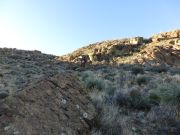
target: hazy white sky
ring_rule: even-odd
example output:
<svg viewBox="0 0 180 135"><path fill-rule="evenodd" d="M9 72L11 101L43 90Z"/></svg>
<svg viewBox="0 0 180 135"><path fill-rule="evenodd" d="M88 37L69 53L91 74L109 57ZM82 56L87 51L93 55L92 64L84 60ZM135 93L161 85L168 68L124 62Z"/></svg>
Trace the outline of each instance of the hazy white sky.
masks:
<svg viewBox="0 0 180 135"><path fill-rule="evenodd" d="M91 43L104 40L136 36L143 36L147 37L153 35L151 34L173 29L180 28L180 0L107 0L0 0L0 47L5 47L36 50L39 50L45 53L60 55L68 53L78 48Z"/></svg>

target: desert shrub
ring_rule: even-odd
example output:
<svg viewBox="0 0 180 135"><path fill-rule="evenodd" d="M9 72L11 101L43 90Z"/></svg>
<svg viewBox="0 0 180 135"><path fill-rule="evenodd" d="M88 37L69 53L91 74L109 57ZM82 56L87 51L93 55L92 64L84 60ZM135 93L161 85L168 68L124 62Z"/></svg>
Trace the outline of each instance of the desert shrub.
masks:
<svg viewBox="0 0 180 135"><path fill-rule="evenodd" d="M91 90L92 89L96 89L101 91L102 90L105 88L105 84L104 84L103 80L90 77L89 77L85 80L85 84L86 88Z"/></svg>
<svg viewBox="0 0 180 135"><path fill-rule="evenodd" d="M131 107L135 109L142 110L150 110L151 106L151 105L148 99L146 98L142 98L142 97L138 99L131 99Z"/></svg>
<svg viewBox="0 0 180 135"><path fill-rule="evenodd" d="M98 112L99 115L101 111L102 113L102 108L104 104L104 94L101 90L101 92L96 90L89 93L89 94L92 100L92 104L93 103L95 107L97 112Z"/></svg>
<svg viewBox="0 0 180 135"><path fill-rule="evenodd" d="M96 77L92 71L86 71L82 73L78 73L78 76L80 76L80 78L84 84L86 88L91 90L94 89L100 90L100 91L104 89L105 88L105 84L104 80Z"/></svg>
<svg viewBox="0 0 180 135"><path fill-rule="evenodd" d="M0 73L0 77L3 77L3 75L4 74Z"/></svg>
<svg viewBox="0 0 180 135"><path fill-rule="evenodd" d="M138 75L136 74L144 74L144 70L143 67L139 66L134 66L134 68L133 66L131 70L132 74Z"/></svg>
<svg viewBox="0 0 180 135"><path fill-rule="evenodd" d="M168 84L164 84L160 85L155 89L150 92L153 93L155 95L159 96L161 102L164 103L175 105L178 105L180 102L179 100L180 96L180 84L175 84L172 83Z"/></svg>
<svg viewBox="0 0 180 135"><path fill-rule="evenodd" d="M155 106L150 109L152 110L148 112L147 117L148 120L155 123L158 123L158 125L166 126L170 124L169 123L172 121L175 121L176 119L176 110L175 112L176 108L173 106L162 105L160 106Z"/></svg>
<svg viewBox="0 0 180 135"><path fill-rule="evenodd" d="M180 74L180 68L172 68L171 67L170 72L172 75L179 74Z"/></svg>
<svg viewBox="0 0 180 135"><path fill-rule="evenodd" d="M150 110L147 114L146 120L147 119L149 123L152 123L156 125L156 129L154 130L157 130L153 133L160 135L158 134L162 135L167 134L174 135L179 134L179 127L176 127L177 123L176 114L176 108L173 106L163 105L159 105L161 106L155 106L151 108L151 112ZM172 129L173 126L173 131Z"/></svg>
<svg viewBox="0 0 180 135"><path fill-rule="evenodd" d="M147 67L146 70L147 71L159 73L165 72L165 74L168 70L169 69L165 66L149 66L151 67Z"/></svg>
<svg viewBox="0 0 180 135"><path fill-rule="evenodd" d="M129 71L131 71L135 69L136 71L136 68L144 68L140 65L136 64L122 64L118 66L124 70Z"/></svg>
<svg viewBox="0 0 180 135"><path fill-rule="evenodd" d="M109 96L113 96L116 90L116 87L111 85L109 85L107 89L106 87L106 92Z"/></svg>
<svg viewBox="0 0 180 135"><path fill-rule="evenodd" d="M89 77L93 78L94 77L93 72L88 70L89 71L86 71L80 74L82 75L80 75L82 78L82 80L85 80Z"/></svg>
<svg viewBox="0 0 180 135"><path fill-rule="evenodd" d="M90 77L85 80L85 85L87 89L91 89L95 88L96 84L96 80L94 80L94 79Z"/></svg>
<svg viewBox="0 0 180 135"><path fill-rule="evenodd" d="M156 94L154 93L150 93L149 96L150 103L154 105L159 105L160 101L161 101L160 97Z"/></svg>
<svg viewBox="0 0 180 135"><path fill-rule="evenodd" d="M121 92L119 92L115 94L113 98L114 101L117 105L122 106L129 106L130 101L130 97L126 94Z"/></svg>
<svg viewBox="0 0 180 135"><path fill-rule="evenodd" d="M145 76L141 76L137 77L137 81L136 79L138 85L147 84L149 80L149 78Z"/></svg>
<svg viewBox="0 0 180 135"><path fill-rule="evenodd" d="M114 103L115 103L119 106L123 106L135 109L144 110L149 110L151 107L151 105L147 97L143 97L140 92L141 91L136 90L132 90L128 95L128 93L124 93L120 92L116 93L113 98Z"/></svg>
<svg viewBox="0 0 180 135"><path fill-rule="evenodd" d="M119 113L119 108L113 105L111 106L107 105L103 105L102 107L102 111L99 118L99 127L97 127L97 131L101 133L103 135L121 135L122 133L121 120L118 118L120 118Z"/></svg>
<svg viewBox="0 0 180 135"><path fill-rule="evenodd" d="M114 81L114 77L109 75L110 74L108 74L104 76L104 79L111 81Z"/></svg>
<svg viewBox="0 0 180 135"><path fill-rule="evenodd" d="M133 99L139 99L141 96L141 94L139 90L132 90L130 93L130 97Z"/></svg>
<svg viewBox="0 0 180 135"><path fill-rule="evenodd" d="M130 93L130 99L131 97L130 102L131 106L136 109L149 110L151 107L150 103L147 97L143 97L140 92L139 90L132 90Z"/></svg>
<svg viewBox="0 0 180 135"><path fill-rule="evenodd" d="M101 69L103 73L110 73L112 71L108 68L105 68Z"/></svg>
<svg viewBox="0 0 180 135"><path fill-rule="evenodd" d="M122 127L120 125L115 123L114 121L113 124L112 122L110 126L110 124L106 125L103 125L100 129L101 134L104 135L122 135Z"/></svg>
<svg viewBox="0 0 180 135"><path fill-rule="evenodd" d="M105 88L105 85L103 80L101 79L96 79L95 82L95 88L101 91L102 90Z"/></svg>
<svg viewBox="0 0 180 135"><path fill-rule="evenodd" d="M120 67L124 70L129 71L131 70L133 65L127 64L122 64L118 66Z"/></svg>

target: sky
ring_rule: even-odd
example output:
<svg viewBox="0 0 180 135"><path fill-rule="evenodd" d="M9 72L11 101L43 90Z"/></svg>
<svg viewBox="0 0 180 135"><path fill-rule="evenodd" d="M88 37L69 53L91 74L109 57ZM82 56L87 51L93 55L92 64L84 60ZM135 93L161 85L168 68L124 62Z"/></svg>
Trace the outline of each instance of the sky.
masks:
<svg viewBox="0 0 180 135"><path fill-rule="evenodd" d="M105 40L116 39L138 36L149 37L153 34L174 29L180 29L180 0L0 0L0 47L16 48L30 50L39 50L44 53L58 55L63 55L71 52L79 48L88 44Z"/></svg>

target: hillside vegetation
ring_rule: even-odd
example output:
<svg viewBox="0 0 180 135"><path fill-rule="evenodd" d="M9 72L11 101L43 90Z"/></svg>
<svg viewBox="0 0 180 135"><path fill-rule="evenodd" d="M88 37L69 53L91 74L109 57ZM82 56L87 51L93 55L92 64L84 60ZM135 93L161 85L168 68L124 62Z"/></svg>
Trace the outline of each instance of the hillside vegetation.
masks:
<svg viewBox="0 0 180 135"><path fill-rule="evenodd" d="M92 44L77 50L69 54L62 56L56 56L44 54L39 51L29 51L4 48L0 48L0 135L94 135L180 135L180 30L175 30L158 34L146 39L142 37L129 38L117 40L109 40ZM86 62L83 67L81 63L81 56L85 56Z"/></svg>
<svg viewBox="0 0 180 135"><path fill-rule="evenodd" d="M67 70L69 64L56 61L55 56L44 54L38 51L27 51L14 49L0 48L0 135L56 135L61 134L73 135L78 134L82 135L90 133L91 122L95 117L96 113L95 109L87 93L82 86L80 82L77 78L72 71Z"/></svg>
<svg viewBox="0 0 180 135"><path fill-rule="evenodd" d="M57 58L62 61L67 61L79 65L78 56L86 56L88 62L85 68L75 68L75 72L88 92L96 108L98 115L93 128L91 134L96 135L167 135L171 134L174 135L180 134L180 30L176 30L157 34L147 39L140 37L130 38L118 40L110 40L97 43L81 48L71 53Z"/></svg>

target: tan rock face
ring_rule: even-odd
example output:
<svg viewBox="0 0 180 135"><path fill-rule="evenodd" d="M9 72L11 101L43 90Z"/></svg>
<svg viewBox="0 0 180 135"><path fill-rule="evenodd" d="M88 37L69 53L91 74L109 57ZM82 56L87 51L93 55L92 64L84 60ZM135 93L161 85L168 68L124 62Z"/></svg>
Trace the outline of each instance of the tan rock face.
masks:
<svg viewBox="0 0 180 135"><path fill-rule="evenodd" d="M154 64L152 65L160 64L164 64L172 66L176 66L179 67L180 65L180 46L175 44L174 46L174 44L170 44L162 42L159 45L155 46L150 44L147 48L143 49L140 53L142 54L140 55L138 55L134 56L133 61L136 61L142 59L144 60L138 63L141 64L142 64L142 63L151 65Z"/></svg>
<svg viewBox="0 0 180 135"><path fill-rule="evenodd" d="M172 30L174 31L165 32L158 34L157 34L153 36L148 39L146 39L142 37L129 38L120 40L112 40L100 42L81 48L68 55L60 57L59 59L62 60L68 61L68 57L72 57L73 55L73 60L81 54L85 54L90 56L89 57L93 63L93 64L97 64L97 63L101 64L101 62L108 64L122 64L120 63L127 64L132 64L136 63L148 65L157 64L167 64L173 66L180 66L179 45L180 47L180 30Z"/></svg>
<svg viewBox="0 0 180 135"><path fill-rule="evenodd" d="M139 44L143 44L143 37L137 37L130 39L130 44L136 44L134 45Z"/></svg>
<svg viewBox="0 0 180 135"><path fill-rule="evenodd" d="M179 38L180 38L180 30L174 30L174 31L159 33L161 34L157 34L153 36L152 37L152 41L159 41L164 39L168 40L166 39Z"/></svg>

